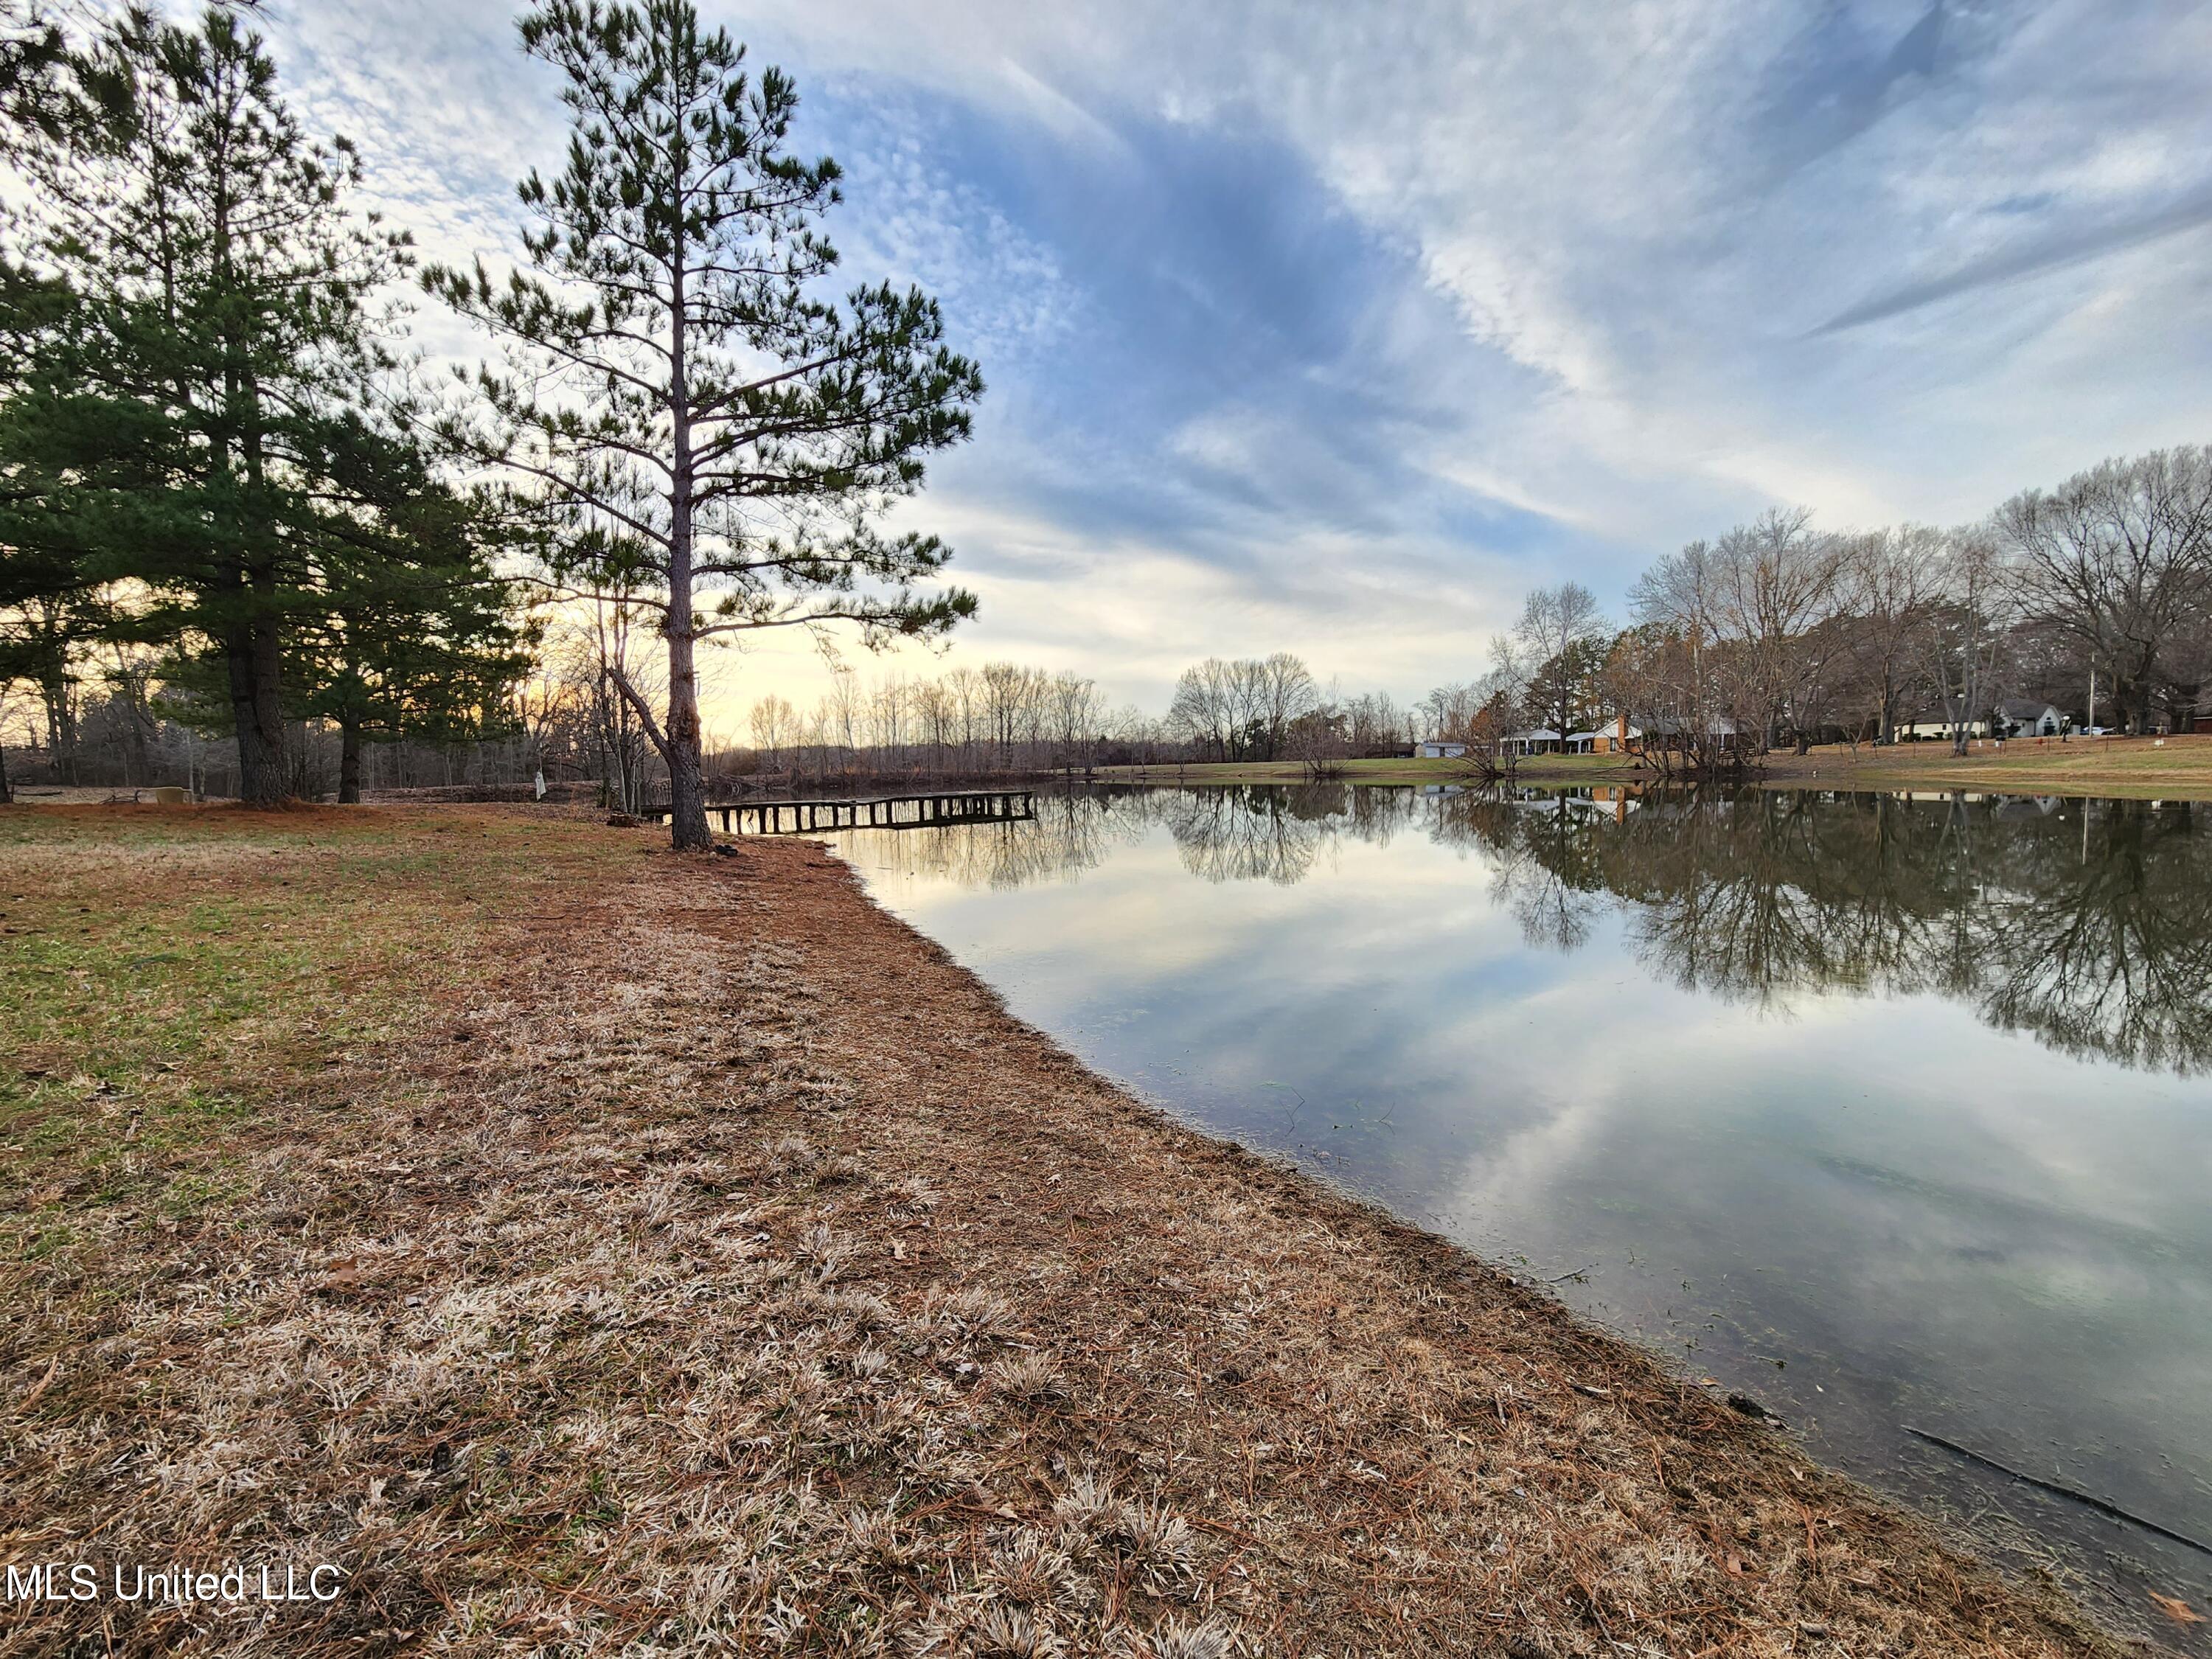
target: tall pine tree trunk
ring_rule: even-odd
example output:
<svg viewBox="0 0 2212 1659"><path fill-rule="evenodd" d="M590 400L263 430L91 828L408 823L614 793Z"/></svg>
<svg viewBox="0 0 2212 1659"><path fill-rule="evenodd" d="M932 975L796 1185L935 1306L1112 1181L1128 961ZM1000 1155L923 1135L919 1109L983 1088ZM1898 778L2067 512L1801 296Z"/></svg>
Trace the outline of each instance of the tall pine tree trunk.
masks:
<svg viewBox="0 0 2212 1659"><path fill-rule="evenodd" d="M360 804L362 745L361 720L357 718L341 719L342 749L337 802L340 805Z"/></svg>
<svg viewBox="0 0 2212 1659"><path fill-rule="evenodd" d="M693 641L688 635L670 639L671 682L667 759L670 772L672 845L679 850L706 850L713 845L705 811L701 720L697 702Z"/></svg>
<svg viewBox="0 0 2212 1659"><path fill-rule="evenodd" d="M70 704L68 683L58 671L41 681L41 694L47 724L48 745L57 782L74 787L78 781L74 713Z"/></svg>
<svg viewBox="0 0 2212 1659"><path fill-rule="evenodd" d="M694 617L693 569L694 466L687 375L685 295L681 237L672 262L671 360L672 443L669 595L665 626L669 657L669 695L665 754L670 774L672 841L675 849L704 851L713 845L705 811L702 769L702 729L698 703Z"/></svg>
<svg viewBox="0 0 2212 1659"><path fill-rule="evenodd" d="M280 709L280 651L275 630L247 623L238 624L226 644L229 686L240 759L240 799L247 805L270 806L282 804L289 796L284 760L284 743Z"/></svg>

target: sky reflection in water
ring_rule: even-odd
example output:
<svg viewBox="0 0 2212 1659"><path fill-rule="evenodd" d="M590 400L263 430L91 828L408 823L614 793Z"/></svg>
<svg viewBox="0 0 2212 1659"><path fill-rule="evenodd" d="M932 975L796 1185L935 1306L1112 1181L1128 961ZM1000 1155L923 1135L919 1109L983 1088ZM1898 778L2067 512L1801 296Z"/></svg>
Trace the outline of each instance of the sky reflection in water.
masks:
<svg viewBox="0 0 2212 1659"><path fill-rule="evenodd" d="M1541 1279L1577 1306L1780 1409L1823 1455L1927 1504L1998 1508L2058 1550L2081 1590L2134 1625L2152 1588L2212 1601L2212 1559L1982 1474L1900 1433L1911 1423L2209 1540L2212 1532L2212 821L2185 805L1759 796L1715 805L1316 787L1118 791L1042 800L1036 824L844 836L840 847L878 896L1002 990L1014 1011L1190 1121L1295 1158Z"/></svg>

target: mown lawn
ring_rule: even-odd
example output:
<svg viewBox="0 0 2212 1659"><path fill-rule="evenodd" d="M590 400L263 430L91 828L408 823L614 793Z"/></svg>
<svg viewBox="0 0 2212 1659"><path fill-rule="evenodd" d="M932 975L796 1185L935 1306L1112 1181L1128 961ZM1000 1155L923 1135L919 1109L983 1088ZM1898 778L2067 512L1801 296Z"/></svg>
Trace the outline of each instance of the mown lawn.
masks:
<svg viewBox="0 0 2212 1659"><path fill-rule="evenodd" d="M1954 757L1946 744L1927 743L1850 750L1843 745L1820 749L1805 757L1776 756L1769 760L1768 782L1790 787L1926 789L1966 788L2030 794L2104 795L2135 799L2212 799L2212 735L2165 738L2010 740L2001 749L1984 742L1964 757Z"/></svg>
<svg viewBox="0 0 2212 1659"><path fill-rule="evenodd" d="M83 1236L89 1211L110 1224L149 1226L197 1212L225 1196L238 1146L255 1136L257 1108L314 1100L355 1059L457 994L478 921L618 852L572 835L551 842L529 818L486 814L435 821L373 810L248 815L226 809L18 809L0 814L0 1245L42 1256Z"/></svg>

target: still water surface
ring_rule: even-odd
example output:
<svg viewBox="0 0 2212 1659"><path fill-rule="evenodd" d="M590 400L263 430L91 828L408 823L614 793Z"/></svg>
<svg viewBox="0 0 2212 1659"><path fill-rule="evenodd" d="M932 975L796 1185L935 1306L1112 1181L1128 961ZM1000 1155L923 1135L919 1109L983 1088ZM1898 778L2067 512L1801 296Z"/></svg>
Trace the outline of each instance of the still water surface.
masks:
<svg viewBox="0 0 2212 1659"><path fill-rule="evenodd" d="M1038 823L842 835L838 846L878 897L1002 991L1013 1011L1185 1120L1317 1170L1556 1290L1572 1305L1778 1410L1820 1455L1903 1497L1966 1521L2014 1560L2045 1554L2106 1615L2142 1628L2152 1589L2212 1608L2212 1558L2011 1481L1905 1434L1908 1424L2212 1541L2212 810L2172 804L1765 793L1707 804L1532 793L1528 799L1318 787L1094 792L1041 799Z"/></svg>

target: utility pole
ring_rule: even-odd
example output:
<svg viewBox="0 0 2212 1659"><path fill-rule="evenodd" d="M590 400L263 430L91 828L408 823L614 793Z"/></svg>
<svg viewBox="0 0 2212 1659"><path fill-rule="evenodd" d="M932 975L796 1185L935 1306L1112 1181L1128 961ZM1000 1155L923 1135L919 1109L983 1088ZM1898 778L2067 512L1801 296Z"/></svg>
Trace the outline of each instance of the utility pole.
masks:
<svg viewBox="0 0 2212 1659"><path fill-rule="evenodd" d="M2096 673L2094 656L2091 660L2088 696L2087 723L2088 733L2094 737L2095 732Z"/></svg>

